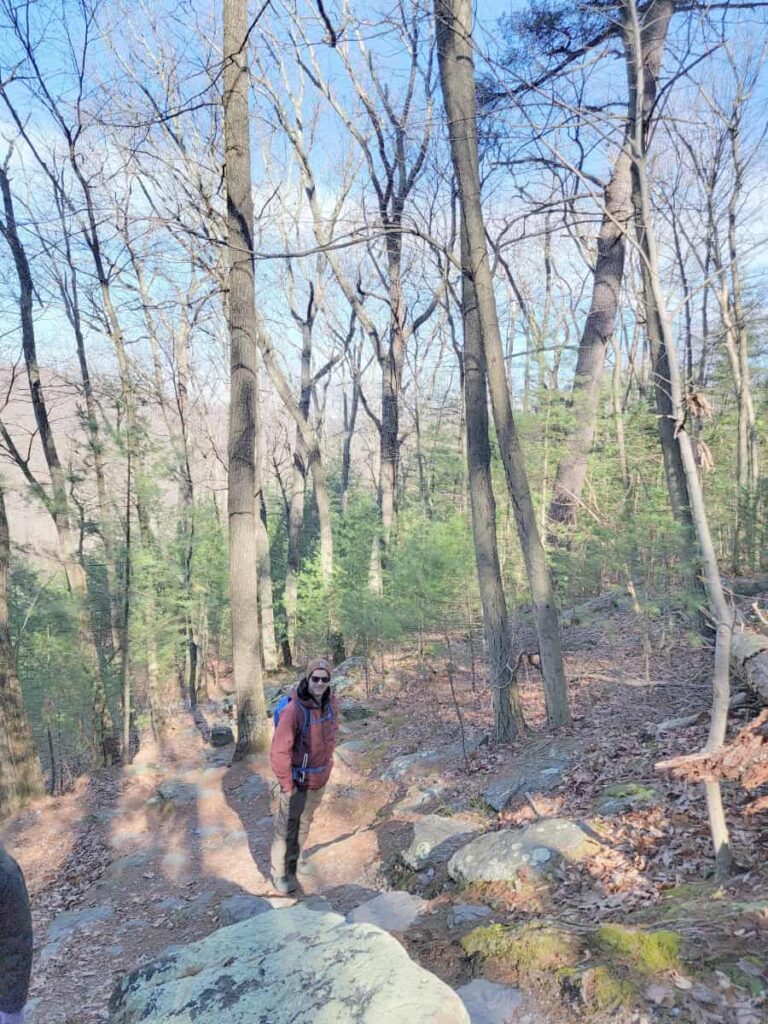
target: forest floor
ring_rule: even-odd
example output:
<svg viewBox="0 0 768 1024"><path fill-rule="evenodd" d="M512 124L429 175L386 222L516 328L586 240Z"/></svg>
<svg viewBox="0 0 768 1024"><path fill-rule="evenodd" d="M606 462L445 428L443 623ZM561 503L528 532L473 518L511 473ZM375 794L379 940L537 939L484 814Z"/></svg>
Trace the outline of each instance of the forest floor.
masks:
<svg viewBox="0 0 768 1024"><path fill-rule="evenodd" d="M709 882L712 860L702 789L667 779L653 769L657 760L698 749L706 733L706 721L657 736L654 724L708 709L711 656L677 619L662 616L640 628L632 613L609 608L566 628L567 668L574 721L567 735L546 731L539 674L532 668L520 680L530 735L512 747L489 744L490 696L472 676L470 652L460 638L433 638L426 650L389 655L351 693L370 717L343 722L340 756L309 840L316 872L298 898L322 897L330 908L345 913L393 886L421 893L427 903L413 927L399 937L414 958L457 988L481 968L466 956L446 916L455 902L485 902L501 924L544 919L586 931L605 921L673 927L685 940L686 966L646 985L639 1003L611 1008L616 1021L767 1022L763 988L768 934L768 839L763 820L744 817L745 795L735 786L724 793L738 873L725 887ZM215 749L208 743L208 727L222 715L222 703L214 701L194 713L179 708L161 745L141 748L133 765L94 772L63 797L42 800L5 823L2 839L24 867L31 895L36 936L31 1019L35 1024L90 1024L108 1019L107 1000L118 975L158 956L165 948L199 939L229 920L239 901L257 894L283 907L292 901L273 896L269 883L272 781L266 756L229 767L231 748ZM408 873L397 867L397 857L424 811L463 815L484 830L497 830L553 816L598 823L601 852L584 864L567 866L546 886L485 885L462 893L439 872ZM504 812L495 813L483 797L490 782L540 770L556 759L551 785L529 784ZM538 994L528 995L513 1021L601 1020L606 1017ZM618 783L645 794L651 786L654 799L608 810L600 801ZM755 712L747 706L732 715L734 731ZM462 752L459 705L467 755Z"/></svg>

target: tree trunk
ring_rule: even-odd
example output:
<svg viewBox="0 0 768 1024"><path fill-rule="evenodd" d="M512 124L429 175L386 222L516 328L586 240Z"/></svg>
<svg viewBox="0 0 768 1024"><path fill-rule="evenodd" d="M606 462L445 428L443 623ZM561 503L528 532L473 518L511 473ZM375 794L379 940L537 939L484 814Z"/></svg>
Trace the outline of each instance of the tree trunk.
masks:
<svg viewBox="0 0 768 1024"><path fill-rule="evenodd" d="M439 60L444 99L450 127L452 157L459 190L462 218L468 241L468 263L475 289L494 420L510 498L514 508L520 541L531 589L549 722L553 725L568 725L570 718L560 640L557 603L538 528L521 446L512 412L505 368L482 210L476 120L476 106L471 29L471 5L469 0L434 0Z"/></svg>
<svg viewBox="0 0 768 1024"><path fill-rule="evenodd" d="M298 576L301 570L302 556L301 546L306 500L308 453L300 428L297 423L293 457L291 495L288 513L288 543L284 603L286 615L287 640L292 660L296 662L296 638L298 607ZM299 411L304 421L308 421L311 398L311 328L309 318L301 324L303 343L301 369L301 387L299 403Z"/></svg>
<svg viewBox="0 0 768 1024"><path fill-rule="evenodd" d="M251 178L247 56L248 44L247 0L223 0L223 38L224 81L223 104L226 161L228 292L228 321L230 341L230 398L228 452L228 511L230 554L230 589L234 683L238 714L238 733L235 760L266 749L268 741L258 625L258 600L257 591L258 551L254 496L255 478L256 408L258 389L253 252L253 231L254 221Z"/></svg>
<svg viewBox="0 0 768 1024"><path fill-rule="evenodd" d="M729 665L733 617L725 597L708 521L702 488L690 435L687 428L684 395L675 342L662 288L652 210L647 166L644 116L647 88L644 82L642 34L635 0L624 0L624 37L630 100L630 140L632 159L633 192L637 199L636 214L644 268L643 280L646 291L646 307L651 309L659 332L659 345L665 353L670 411L669 425L690 499L690 512L698 543L712 618L716 624L716 638L712 709L709 735L705 749L712 750L722 745L725 739L729 702ZM721 878L729 873L731 865L730 845L719 782L706 783L706 796L715 854L716 874ZM674 483L668 475L670 489Z"/></svg>
<svg viewBox="0 0 768 1024"><path fill-rule="evenodd" d="M468 487L471 508L473 537L479 588L482 606L486 657L489 673L494 715L494 737L497 742L509 743L526 728L513 668L513 656L506 601L503 588L497 547L496 508L492 484L488 418L486 369L474 286L469 271L462 275L462 310L464 341L463 362L463 379L466 416ZM462 231L462 264L466 267L468 256L465 232Z"/></svg>
<svg viewBox="0 0 768 1024"><path fill-rule="evenodd" d="M566 444L566 450L557 467L549 511L550 524L559 523L569 526L575 524L586 473L588 456L593 447L597 426L602 381L607 347L614 333L626 253L626 232L632 216L630 160L625 148L618 156L604 194L604 212L598 241L591 303L580 341L575 373L569 405L572 425ZM553 531L552 542L558 542L557 532Z"/></svg>
<svg viewBox="0 0 768 1024"><path fill-rule="evenodd" d="M264 495L263 472L263 439L259 403L257 402L255 413L256 418L255 491L254 495L258 553L258 583L259 617L261 632L261 649L264 669L268 672L276 672L279 662L274 617L270 543L269 538L266 501Z"/></svg>
<svg viewBox="0 0 768 1024"><path fill-rule="evenodd" d="M0 481L0 820L43 792L43 779L33 736L24 708L21 690L17 674L16 657L9 630L8 611L8 584L10 568L10 537L2 481Z"/></svg>
<svg viewBox="0 0 768 1024"><path fill-rule="evenodd" d="M619 299L624 273L627 233L632 217L630 155L626 138L604 192L602 224L598 238L591 304L580 342L570 404L573 418L565 454L558 465L549 512L550 523L574 524L586 474L588 456L594 443L598 419L601 384L607 347L615 330ZM643 56L646 89L655 96L658 84L673 3L653 0L642 14ZM649 118L654 107L650 103Z"/></svg>
<svg viewBox="0 0 768 1024"><path fill-rule="evenodd" d="M352 383L352 395L348 404L346 393L344 395L344 433L342 457L341 484L341 494L340 505L342 515L346 515L348 509L350 482L352 440L355 429L359 403L360 387L356 377Z"/></svg>
<svg viewBox="0 0 768 1024"><path fill-rule="evenodd" d="M742 196L744 170L741 155L740 120L736 111L729 128L735 179L728 206L728 245L738 370L734 375L738 414L737 467L738 509L734 571L739 572L742 564L749 568L753 565L755 518L755 503L759 473L756 422L749 362L749 340L743 302L737 235L737 216Z"/></svg>

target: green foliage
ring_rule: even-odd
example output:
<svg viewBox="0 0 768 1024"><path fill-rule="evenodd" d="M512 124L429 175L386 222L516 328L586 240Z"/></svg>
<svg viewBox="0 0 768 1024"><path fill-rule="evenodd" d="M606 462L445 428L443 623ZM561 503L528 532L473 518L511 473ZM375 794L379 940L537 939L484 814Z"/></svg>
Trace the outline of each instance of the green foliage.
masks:
<svg viewBox="0 0 768 1024"><path fill-rule="evenodd" d="M48 764L48 728L53 743L68 760L85 757L88 751L92 682L80 650L75 606L67 587L63 574L45 575L25 564L15 564L12 569L9 588L9 615L11 634L16 646L18 671L28 715L44 764Z"/></svg>
<svg viewBox="0 0 768 1024"><path fill-rule="evenodd" d="M422 632L440 628L474 586L474 564L469 526L463 515L448 508L442 518L426 519L417 506L401 516L384 573L384 594L379 596L370 588L369 575L377 514L372 498L364 493L355 493L345 518L337 517L335 524L335 574L332 594L325 594L317 555L306 563L298 582L300 631L299 642L303 651L327 649L329 613L333 613L350 651L368 652L385 643L394 643Z"/></svg>
<svg viewBox="0 0 768 1024"><path fill-rule="evenodd" d="M644 975L651 975L669 970L681 970L680 956L682 945L681 935L668 930L648 931L625 927L617 924L605 924L598 929L594 940L598 949L626 962L635 971Z"/></svg>

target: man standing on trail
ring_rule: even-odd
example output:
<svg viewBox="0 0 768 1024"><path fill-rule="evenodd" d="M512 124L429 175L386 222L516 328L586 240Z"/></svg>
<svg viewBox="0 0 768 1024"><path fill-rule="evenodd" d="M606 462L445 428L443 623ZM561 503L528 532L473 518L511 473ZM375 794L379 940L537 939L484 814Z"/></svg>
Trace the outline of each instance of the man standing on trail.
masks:
<svg viewBox="0 0 768 1024"><path fill-rule="evenodd" d="M0 1024L22 1024L25 1004L27 1000L31 970L33 941L30 904L22 869L0 844Z"/></svg>
<svg viewBox="0 0 768 1024"><path fill-rule="evenodd" d="M303 856L310 826L331 773L338 721L338 707L336 698L331 689L331 667L329 661L319 659L309 662L305 675L287 697L281 699L275 711L275 729L270 752L271 765L280 786L279 802L274 819L274 834L271 852L271 868L274 887L279 893L290 893L296 890L296 874L310 873L312 869Z"/></svg>

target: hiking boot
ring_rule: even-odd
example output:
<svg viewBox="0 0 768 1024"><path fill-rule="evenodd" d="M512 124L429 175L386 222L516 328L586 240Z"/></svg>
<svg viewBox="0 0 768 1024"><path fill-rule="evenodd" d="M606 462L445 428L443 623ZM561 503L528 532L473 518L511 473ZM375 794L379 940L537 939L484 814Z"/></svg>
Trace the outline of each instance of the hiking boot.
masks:
<svg viewBox="0 0 768 1024"><path fill-rule="evenodd" d="M292 876L284 876L282 877L273 877L272 880L273 888L280 894L290 894L296 891L296 879Z"/></svg>

